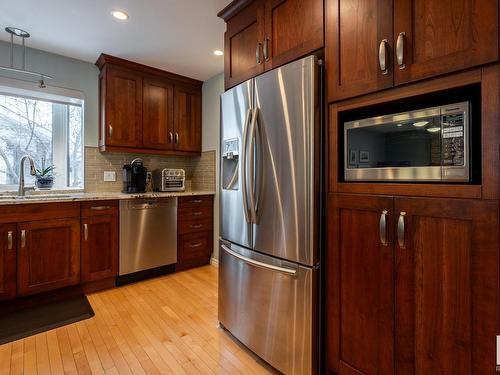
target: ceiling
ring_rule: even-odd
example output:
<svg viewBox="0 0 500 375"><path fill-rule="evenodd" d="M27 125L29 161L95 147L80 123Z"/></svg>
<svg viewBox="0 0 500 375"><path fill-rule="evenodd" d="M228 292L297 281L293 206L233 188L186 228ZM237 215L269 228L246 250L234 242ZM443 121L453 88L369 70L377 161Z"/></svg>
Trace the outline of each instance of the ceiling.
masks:
<svg viewBox="0 0 500 375"><path fill-rule="evenodd" d="M102 52L198 79L205 80L223 71L223 57L213 55L214 49L223 49L224 22L215 15L231 1L229 0L61 0L26 0L20 1L0 0L0 40L10 40L10 35L3 30L7 26L13 26L27 30L32 35L27 41L27 46L94 63ZM112 17L110 13L114 9L126 11L130 18L126 21L119 21Z"/></svg>

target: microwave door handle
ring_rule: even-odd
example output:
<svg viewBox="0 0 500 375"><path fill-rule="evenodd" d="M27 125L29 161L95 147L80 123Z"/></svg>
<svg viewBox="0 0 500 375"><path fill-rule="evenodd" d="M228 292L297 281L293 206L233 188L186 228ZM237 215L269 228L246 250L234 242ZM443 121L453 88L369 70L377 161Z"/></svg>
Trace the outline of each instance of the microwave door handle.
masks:
<svg viewBox="0 0 500 375"><path fill-rule="evenodd" d="M251 219L249 215L248 203L247 180L247 151L248 131L250 119L253 113L252 109L248 108L243 127L242 153L242 159L241 163L242 173L242 194L243 206L245 217L246 223L251 223Z"/></svg>

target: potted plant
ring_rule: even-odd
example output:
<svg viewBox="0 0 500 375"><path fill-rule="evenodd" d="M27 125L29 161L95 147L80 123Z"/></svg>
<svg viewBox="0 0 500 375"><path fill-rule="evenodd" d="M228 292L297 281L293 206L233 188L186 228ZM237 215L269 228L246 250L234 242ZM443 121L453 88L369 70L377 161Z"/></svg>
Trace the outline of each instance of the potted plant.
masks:
<svg viewBox="0 0 500 375"><path fill-rule="evenodd" d="M42 159L42 168L40 169L36 169L36 186L40 189L42 189L47 190L52 188L54 183L54 179L53 172L55 168L52 164L51 166L45 167L45 161L46 160Z"/></svg>

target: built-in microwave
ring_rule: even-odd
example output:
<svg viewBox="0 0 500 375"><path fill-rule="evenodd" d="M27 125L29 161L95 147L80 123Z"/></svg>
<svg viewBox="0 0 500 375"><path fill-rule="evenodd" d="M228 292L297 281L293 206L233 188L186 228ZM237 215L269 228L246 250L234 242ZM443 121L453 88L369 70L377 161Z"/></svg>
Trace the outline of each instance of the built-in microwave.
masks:
<svg viewBox="0 0 500 375"><path fill-rule="evenodd" d="M470 182L471 153L469 148L470 136L470 102L459 103L363 119L344 123L344 181L429 181Z"/></svg>

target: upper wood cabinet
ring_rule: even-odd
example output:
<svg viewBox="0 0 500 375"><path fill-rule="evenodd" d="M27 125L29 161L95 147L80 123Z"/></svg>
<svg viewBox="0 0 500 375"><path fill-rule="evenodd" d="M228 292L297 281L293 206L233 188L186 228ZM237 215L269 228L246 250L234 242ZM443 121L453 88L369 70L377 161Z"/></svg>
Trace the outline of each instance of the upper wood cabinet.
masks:
<svg viewBox="0 0 500 375"><path fill-rule="evenodd" d="M16 223L9 223L5 224L0 224L0 301L16 298L16 283L17 267L16 263L17 255L17 242Z"/></svg>
<svg viewBox="0 0 500 375"><path fill-rule="evenodd" d="M235 0L218 14L227 22L227 30L225 36L225 85L226 89L236 85L261 73L311 53L323 47L323 0Z"/></svg>
<svg viewBox="0 0 500 375"><path fill-rule="evenodd" d="M355 0L326 0L326 58L328 89L328 98L331 102L364 94L421 79L428 78L469 68L498 60L498 0L459 0L451 2L424 0L381 1Z"/></svg>
<svg viewBox="0 0 500 375"><path fill-rule="evenodd" d="M201 150L201 92L202 82L192 79L111 56L102 54L95 64L101 69L100 80L100 118L99 147L102 152L136 152L169 155L182 155L199 154Z"/></svg>
<svg viewBox="0 0 500 375"><path fill-rule="evenodd" d="M17 294L21 296L39 293L78 284L80 280L80 217L18 223L18 231L17 286Z"/></svg>

